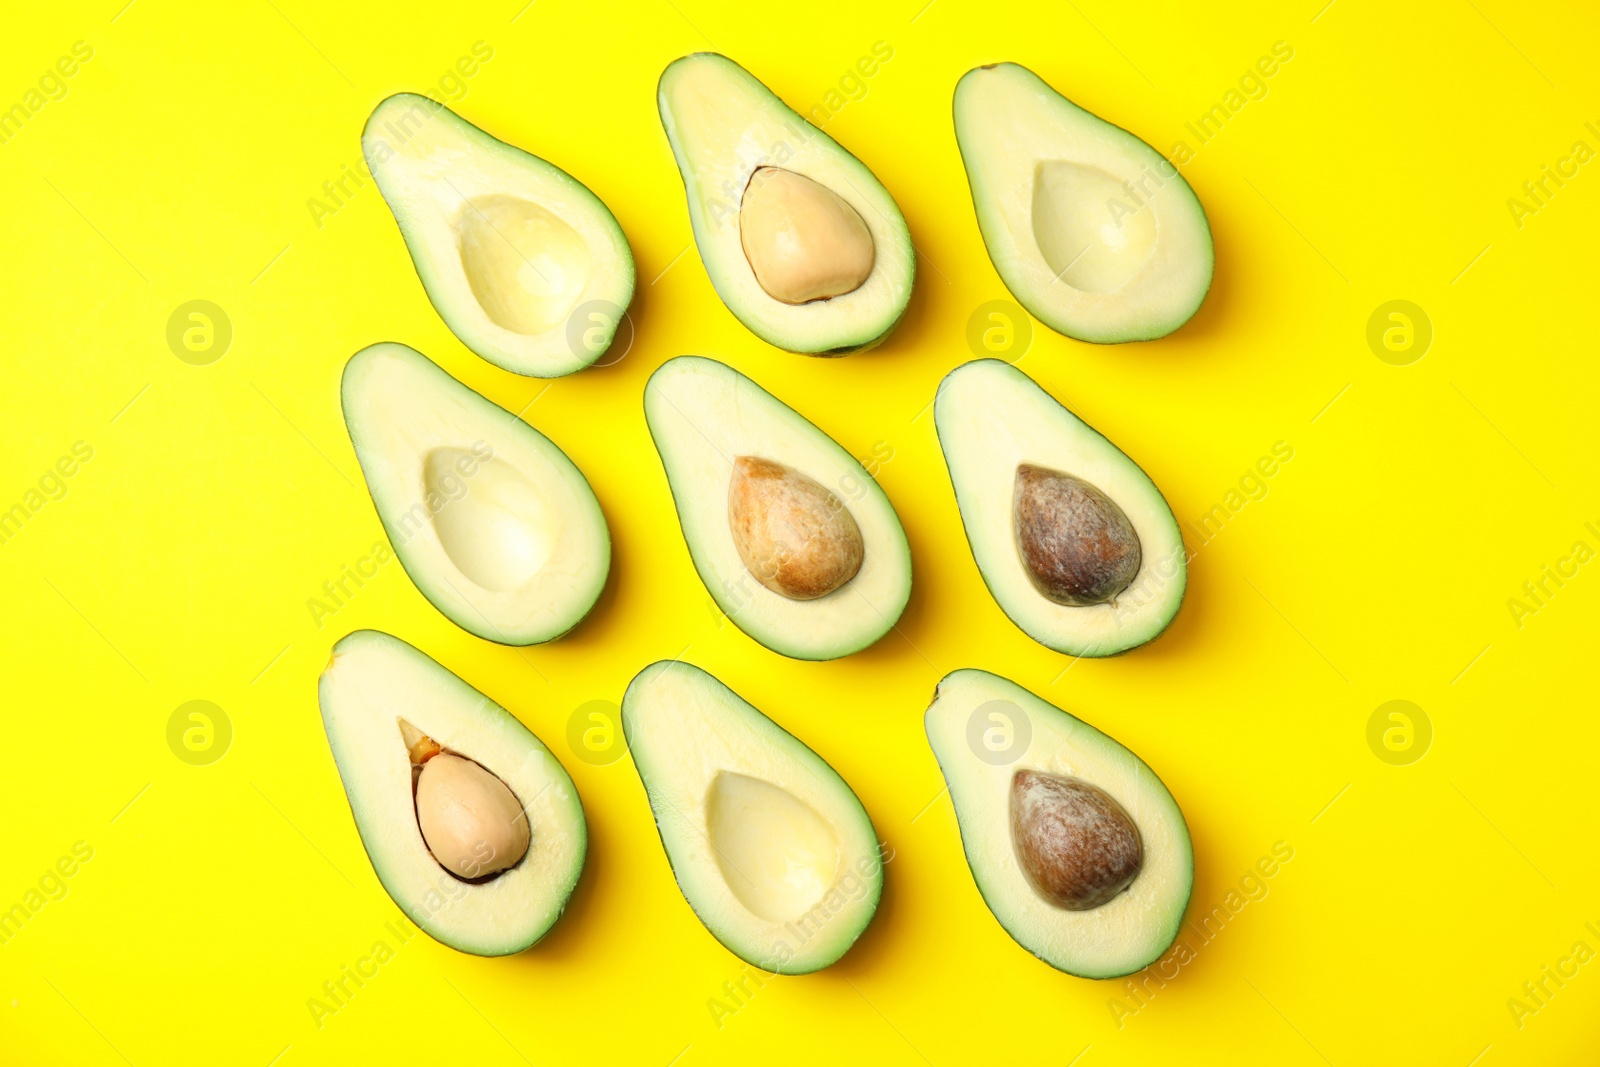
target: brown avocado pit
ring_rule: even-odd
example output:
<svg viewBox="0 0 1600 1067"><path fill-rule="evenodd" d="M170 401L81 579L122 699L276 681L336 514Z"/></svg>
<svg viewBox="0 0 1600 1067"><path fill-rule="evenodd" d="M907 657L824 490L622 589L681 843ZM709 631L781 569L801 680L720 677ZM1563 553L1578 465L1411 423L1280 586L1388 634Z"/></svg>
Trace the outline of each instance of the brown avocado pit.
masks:
<svg viewBox="0 0 1600 1067"><path fill-rule="evenodd" d="M735 460L728 496L728 520L735 547L746 568L765 588L796 601L823 597L849 582L859 571L865 554L861 530L842 501L812 478L781 463L743 455Z"/></svg>
<svg viewBox="0 0 1600 1067"><path fill-rule="evenodd" d="M1140 539L1125 512L1103 491L1083 479L1061 471L1025 463L1017 467L1014 488L1014 530L1019 554L1031 583L1045 598L1068 607L1110 603L1133 582L1141 566L1142 554Z"/></svg>
<svg viewBox="0 0 1600 1067"><path fill-rule="evenodd" d="M1028 883L1044 901L1068 911L1086 911L1102 906L1128 888L1140 872L1143 857L1141 833L1126 810L1104 790L1079 778L1032 770L1019 770L1013 776L1010 794L1010 819L1014 853Z"/></svg>

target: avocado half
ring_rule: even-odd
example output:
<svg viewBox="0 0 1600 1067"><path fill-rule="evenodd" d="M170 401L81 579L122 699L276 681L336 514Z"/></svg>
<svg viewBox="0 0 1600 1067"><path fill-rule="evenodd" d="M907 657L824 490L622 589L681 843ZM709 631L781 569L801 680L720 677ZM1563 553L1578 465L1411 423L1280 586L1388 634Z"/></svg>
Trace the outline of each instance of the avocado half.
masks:
<svg viewBox="0 0 1600 1067"><path fill-rule="evenodd" d="M924 718L927 736L949 788L969 869L981 895L1003 928L1022 946L1058 970L1086 978L1115 978L1135 972L1158 960L1176 938L1194 884L1192 845L1181 809L1153 770L1119 742L1005 678L977 669L960 669L944 677ZM1094 867L1096 843L1118 833L1137 845L1136 862L1123 857L1118 871ZM1037 859L1030 865L1021 857L1035 855L1041 838L1051 860L1077 860L1076 869L1048 868L1041 879ZM1017 750L989 746L993 738L1003 738ZM1098 799L1098 807L1081 801L1084 796ZM1017 828L1033 826L1034 839Z"/></svg>
<svg viewBox="0 0 1600 1067"><path fill-rule="evenodd" d="M461 383L417 351L398 343L381 343L361 350L348 361L342 380L342 405L347 428L379 517L403 567L426 599L460 627L487 640L518 646L550 641L569 631L588 613L604 588L610 565L610 536L604 515L585 477L560 448L531 426Z"/></svg>
<svg viewBox="0 0 1600 1067"><path fill-rule="evenodd" d="M468 953L493 957L522 951L537 942L557 921L580 876L587 850L587 828L581 801L566 770L548 748L515 717L413 646L385 633L363 629L339 640L317 686L322 720L359 834L374 870L390 897L415 924L441 943ZM447 869L434 854L419 822L416 765L409 749L417 736L433 740L435 752L499 781L509 792L526 827L527 850L512 867L469 880Z"/></svg>
<svg viewBox="0 0 1600 1067"><path fill-rule="evenodd" d="M367 163L396 220L429 299L452 332L477 355L511 372L543 378L566 375L593 363L610 347L634 292L635 269L627 238L609 209L584 184L551 163L497 139L430 98L402 92L379 103L362 132L362 147Z"/></svg>
<svg viewBox="0 0 1600 1067"><path fill-rule="evenodd" d="M681 661L652 663L632 680L621 703L624 731L674 875L687 902L712 935L738 957L770 974L808 974L838 961L871 922L882 891L882 865L877 836L866 811L848 784L816 753L707 672Z"/></svg>
<svg viewBox="0 0 1600 1067"><path fill-rule="evenodd" d="M692 562L712 599L740 629L771 650L795 659L827 661L870 647L894 626L909 599L911 584L910 552L898 515L882 489L853 456L819 428L738 371L716 360L682 355L664 363L646 383L644 405L648 426L664 467ZM752 465L779 468L808 492L817 507L783 516L780 499L769 512L785 560L806 560L828 546L831 528L846 522L856 530L857 568L848 579L820 596L786 595L748 552L741 553L734 496Z"/></svg>
<svg viewBox="0 0 1600 1067"><path fill-rule="evenodd" d="M1201 202L1175 166L1138 137L1075 105L1029 70L1011 62L972 69L956 84L953 121L980 229L994 266L1015 298L1044 324L1069 337L1099 343L1151 340L1173 332L1195 314L1211 285L1215 257L1211 233Z"/></svg>
<svg viewBox="0 0 1600 1067"><path fill-rule="evenodd" d="M909 303L915 272L915 254L905 220L893 197L861 161L792 109L742 67L718 53L697 53L677 59L664 70L657 91L661 120L683 180L694 237L711 282L727 307L749 330L772 345L796 353L837 356L877 345L891 332ZM822 187L812 191L853 227L865 226L874 256L865 280L849 291L796 303L784 302L764 288L747 254L745 199L762 186L757 171ZM782 245L806 245L816 217L800 213L774 220ZM826 241L812 253L824 259L838 252Z"/></svg>
<svg viewBox="0 0 1600 1067"><path fill-rule="evenodd" d="M937 432L972 553L991 595L1012 622L1040 644L1071 656L1094 657L1118 654L1155 639L1175 617L1185 592L1187 555L1175 516L1153 481L1129 456L1067 409L1018 368L999 360L982 358L954 369L939 384L934 407ZM1088 557L1076 587L1051 580L1063 577L1050 567L1076 551ZM1066 490L1052 494L1032 491L1040 476ZM1028 537L1037 527L1044 531L1037 542ZM1053 549L1052 559L1039 559L1039 552Z"/></svg>

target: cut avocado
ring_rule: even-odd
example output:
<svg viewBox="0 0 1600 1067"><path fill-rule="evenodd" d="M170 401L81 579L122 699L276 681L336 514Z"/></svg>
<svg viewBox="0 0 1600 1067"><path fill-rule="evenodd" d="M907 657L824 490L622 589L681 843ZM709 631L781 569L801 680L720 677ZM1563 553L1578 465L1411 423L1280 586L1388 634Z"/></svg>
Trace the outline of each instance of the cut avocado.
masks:
<svg viewBox="0 0 1600 1067"><path fill-rule="evenodd" d="M673 873L687 902L712 935L737 956L769 973L804 974L836 962L863 932L875 913L882 887L882 863L876 834L866 811L848 784L817 754L705 671L677 660L649 665L629 684L621 707L627 744L643 784Z"/></svg>
<svg viewBox="0 0 1600 1067"><path fill-rule="evenodd" d="M423 595L458 626L485 639L509 645L528 645L555 639L574 627L594 605L604 587L610 563L610 537L600 506L582 473L555 444L524 422L462 384L415 350L395 342L366 347L349 360L342 381L342 402L347 427L376 509L401 563Z"/></svg>
<svg viewBox="0 0 1600 1067"><path fill-rule="evenodd" d="M983 899L1005 930L1022 946L1057 969L1086 978L1113 978L1136 972L1160 958L1176 937L1193 885L1193 855L1186 821L1168 789L1144 762L1117 741L1008 680L978 669L953 671L941 681L924 719L927 736L948 784L968 864Z"/></svg>
<svg viewBox="0 0 1600 1067"><path fill-rule="evenodd" d="M836 355L871 347L890 333L910 300L916 259L905 221L894 199L864 164L789 107L741 66L716 53L697 53L672 62L659 80L658 101L661 118L684 182L693 232L709 277L726 306L751 331L772 345L797 353Z"/></svg>
<svg viewBox="0 0 1600 1067"><path fill-rule="evenodd" d="M586 820L575 786L557 758L517 719L416 648L386 633L362 629L338 641L318 684L323 725L362 841L377 876L393 900L414 923L441 943L465 952L493 957L518 952L536 943L558 919L580 876L587 848Z"/></svg>
<svg viewBox="0 0 1600 1067"><path fill-rule="evenodd" d="M877 483L849 453L809 421L731 367L704 357L680 356L662 365L645 385L645 415L663 463L689 551L699 575L716 604L743 631L773 651L796 659L823 660L844 656L873 644L895 624L906 604L911 588L910 552L897 513Z"/></svg>
<svg viewBox="0 0 1600 1067"><path fill-rule="evenodd" d="M1018 301L1047 326L1072 338L1101 343L1151 340L1172 333L1196 312L1211 284L1215 256L1208 222L1198 198L1174 165L1138 137L1076 106L1023 66L1003 63L970 70L957 84L954 102L955 129L982 235L997 272Z"/></svg>
<svg viewBox="0 0 1600 1067"><path fill-rule="evenodd" d="M1176 520L1158 488L1134 461L1049 395L1023 372L1000 360L984 359L961 365L941 381L935 403L935 423L971 549L988 589L1007 616L1034 640L1059 652L1084 657L1114 655L1148 642L1161 633L1177 613L1186 587L1186 553Z"/></svg>
<svg viewBox="0 0 1600 1067"><path fill-rule="evenodd" d="M635 270L628 242L612 213L586 186L553 164L496 139L429 98L403 92L385 99L374 111L362 134L362 147L370 169L399 226L427 295L446 324L467 347L489 362L519 374L543 377L562 376L592 364L609 348L634 291Z"/></svg>

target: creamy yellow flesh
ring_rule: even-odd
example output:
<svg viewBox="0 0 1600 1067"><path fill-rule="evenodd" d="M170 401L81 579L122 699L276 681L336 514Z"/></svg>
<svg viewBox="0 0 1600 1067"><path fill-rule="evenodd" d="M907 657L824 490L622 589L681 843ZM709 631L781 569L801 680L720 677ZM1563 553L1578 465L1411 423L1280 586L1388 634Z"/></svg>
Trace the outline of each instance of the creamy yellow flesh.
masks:
<svg viewBox="0 0 1600 1067"><path fill-rule="evenodd" d="M1154 210L1133 211L1125 216L1107 205L1120 203L1126 193L1120 182L1099 167L1058 160L1041 161L1035 169L1032 203L1032 232L1048 267L1057 278L1080 291L1096 293L1114 293L1138 275L1153 252L1158 238Z"/></svg>
<svg viewBox="0 0 1600 1067"><path fill-rule="evenodd" d="M590 269L589 247L577 231L552 212L526 200L500 195L474 199L461 209L457 223L463 268L475 298L491 320L508 330L525 335L539 335L563 323L584 292Z"/></svg>
<svg viewBox="0 0 1600 1067"><path fill-rule="evenodd" d="M838 837L832 826L806 803L774 783L725 770L714 777L705 802L707 831L718 865L730 890L753 914L774 923L790 922L814 907L834 883L839 872L840 852Z"/></svg>

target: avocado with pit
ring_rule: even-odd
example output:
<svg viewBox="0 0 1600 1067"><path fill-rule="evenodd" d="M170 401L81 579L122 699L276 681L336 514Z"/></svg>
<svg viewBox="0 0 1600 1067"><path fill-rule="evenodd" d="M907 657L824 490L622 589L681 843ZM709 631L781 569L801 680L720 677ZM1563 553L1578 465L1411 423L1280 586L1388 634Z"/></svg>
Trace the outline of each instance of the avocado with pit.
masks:
<svg viewBox="0 0 1600 1067"><path fill-rule="evenodd" d="M511 372L545 378L568 374L594 363L611 345L634 291L635 269L627 239L612 213L586 186L556 166L492 136L427 97L402 92L379 103L361 134L367 164L396 220L427 295L450 330L477 355Z"/></svg>
<svg viewBox="0 0 1600 1067"><path fill-rule="evenodd" d="M632 680L622 701L622 721L629 749L647 795L670 866L686 901L713 936L738 957L770 974L805 974L834 964L860 936L875 914L882 887L882 859L874 827L854 791L820 756L707 672L679 660L649 665Z"/></svg>
<svg viewBox="0 0 1600 1067"><path fill-rule="evenodd" d="M975 68L958 81L954 99L954 125L982 236L998 273L1015 298L1044 324L1067 336L1099 344L1151 340L1174 332L1195 314L1210 287L1215 259L1210 228L1200 201L1175 166L1138 137L1075 105L1026 68L1011 62Z"/></svg>
<svg viewBox="0 0 1600 1067"><path fill-rule="evenodd" d="M438 941L466 953L494 957L522 951L541 939L558 919L579 878L588 848L586 821L576 788L558 759L516 718L418 649L386 633L362 629L339 640L319 681L319 704L327 737L359 834L377 877L393 900L416 925Z"/></svg>
<svg viewBox="0 0 1600 1067"><path fill-rule="evenodd" d="M875 346L891 332L911 299L916 257L905 221L893 197L863 163L792 109L742 67L718 53L698 53L678 59L667 67L657 87L660 116L684 183L693 234L711 282L727 307L749 330L772 345L798 354L839 355Z"/></svg>
<svg viewBox="0 0 1600 1067"><path fill-rule="evenodd" d="M972 553L991 595L1014 624L1045 647L1074 656L1097 657L1118 654L1155 639L1175 617L1185 592L1187 556L1177 522L1161 492L1141 467L1010 363L985 358L959 366L940 383L934 406L936 428Z"/></svg>
<svg viewBox="0 0 1600 1067"><path fill-rule="evenodd" d="M1005 930L1022 946L1058 970L1086 978L1115 978L1135 972L1158 960L1176 938L1194 883L1192 845L1184 817L1172 795L1148 765L1114 739L1006 679L981 670L963 668L942 678L924 718L927 736L948 785L968 865L982 898Z"/></svg>
<svg viewBox="0 0 1600 1067"><path fill-rule="evenodd" d="M585 477L557 445L523 421L461 383L415 350L397 343L381 343L359 351L347 364L342 381L342 405L347 428L379 517L403 567L426 598L457 625L486 640L516 646L547 642L571 630L590 610L603 590L610 565L610 536L603 513Z"/></svg>
<svg viewBox="0 0 1600 1067"><path fill-rule="evenodd" d="M735 369L707 357L681 356L663 363L646 384L644 405L648 426L662 461L691 558L713 601L741 630L771 650L798 660L827 660L847 655L873 644L893 627L908 601L911 585L910 555L903 528L888 497L855 458L820 429Z"/></svg>

